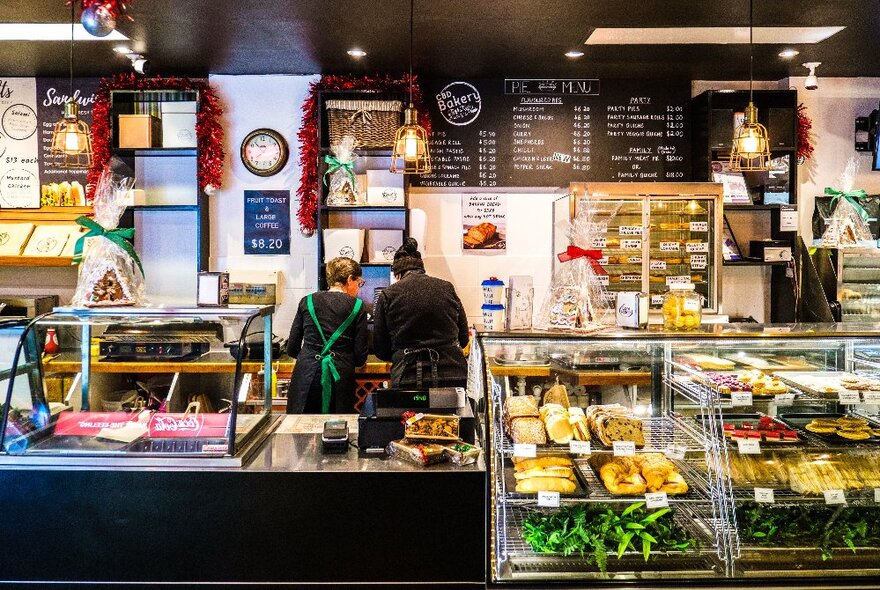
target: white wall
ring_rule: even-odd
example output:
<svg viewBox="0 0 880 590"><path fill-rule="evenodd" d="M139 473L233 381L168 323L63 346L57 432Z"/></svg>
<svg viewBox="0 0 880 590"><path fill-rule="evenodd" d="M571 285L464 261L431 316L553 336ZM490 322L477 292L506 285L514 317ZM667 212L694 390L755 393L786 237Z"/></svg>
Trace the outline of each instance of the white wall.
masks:
<svg viewBox="0 0 880 590"><path fill-rule="evenodd" d="M225 153L223 188L210 198L211 247L210 270L275 270L281 272L274 332L286 337L300 298L317 288L317 243L315 237L306 238L300 233L296 215L298 204L296 196L301 171L298 161L299 148L297 136L302 117L301 106L308 93L308 86L317 76L231 76L217 75L209 78L221 101L224 111L222 122L225 134ZM291 190L291 255L243 255L243 190ZM256 177L245 169L239 158L241 141L249 132L262 127L274 129L284 136L290 148L290 157L282 172L267 178Z"/></svg>

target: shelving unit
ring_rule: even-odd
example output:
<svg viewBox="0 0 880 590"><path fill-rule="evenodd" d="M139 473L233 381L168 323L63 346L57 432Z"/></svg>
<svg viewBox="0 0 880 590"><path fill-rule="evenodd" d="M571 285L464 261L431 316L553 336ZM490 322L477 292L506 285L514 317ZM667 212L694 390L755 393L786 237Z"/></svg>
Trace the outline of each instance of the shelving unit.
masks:
<svg viewBox="0 0 880 590"><path fill-rule="evenodd" d="M318 93L319 119L318 132L319 136L318 217L317 231L318 237L318 248L317 271L320 289L326 289L324 229L364 229L368 234L370 230L385 229L402 231L404 240L409 234L409 180L404 176L404 206L375 206L363 205L351 206L325 205L328 189L323 180L328 167L323 158L330 153L329 124L325 102L336 99L355 100L403 100L403 95L358 91L330 91ZM376 289L387 287L391 279L391 262L371 262L367 246L369 236L365 235L363 253L360 261L366 285L360 290L359 296L371 309ZM355 173L363 173L369 169L389 169L392 151L390 143L388 149L376 148L356 149Z"/></svg>
<svg viewBox="0 0 880 590"><path fill-rule="evenodd" d="M32 223L36 225L74 225L77 218L81 216L91 216L95 213L91 207L70 207L50 206L37 209L0 209L0 223ZM21 267L70 267L72 263L72 257L66 256L19 256L0 256L0 266Z"/></svg>

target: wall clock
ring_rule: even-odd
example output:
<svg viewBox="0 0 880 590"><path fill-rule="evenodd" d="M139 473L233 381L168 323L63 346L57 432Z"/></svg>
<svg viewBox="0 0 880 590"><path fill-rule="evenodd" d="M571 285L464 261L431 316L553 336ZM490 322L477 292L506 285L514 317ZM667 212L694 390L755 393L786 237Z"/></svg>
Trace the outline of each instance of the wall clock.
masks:
<svg viewBox="0 0 880 590"><path fill-rule="evenodd" d="M287 143L279 133L271 129L261 128L250 132L244 139L241 145L240 158L245 167L252 173L258 176L267 177L278 173L285 165L288 159L289 151Z"/></svg>

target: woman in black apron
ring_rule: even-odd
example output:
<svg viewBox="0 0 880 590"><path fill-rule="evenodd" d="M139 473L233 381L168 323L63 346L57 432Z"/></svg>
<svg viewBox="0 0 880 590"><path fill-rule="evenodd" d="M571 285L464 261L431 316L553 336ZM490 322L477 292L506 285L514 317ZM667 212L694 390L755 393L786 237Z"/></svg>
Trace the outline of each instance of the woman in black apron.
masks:
<svg viewBox="0 0 880 590"><path fill-rule="evenodd" d="M381 359L392 361L391 384L395 388L465 387L467 382L467 363L462 350L469 342L468 323L462 304L452 284L447 281L427 275L416 240L409 237L395 254L392 271L398 281L382 291L377 299L374 314L373 346L375 354Z"/></svg>
<svg viewBox="0 0 880 590"><path fill-rule="evenodd" d="M288 396L287 413L325 414L330 413L355 413L354 404L356 403L354 369L365 364L367 357L367 325L366 312L357 294L363 284L361 266L351 258L339 257L326 263L326 277L329 290L308 295L301 300L291 328L287 351L296 361Z"/></svg>

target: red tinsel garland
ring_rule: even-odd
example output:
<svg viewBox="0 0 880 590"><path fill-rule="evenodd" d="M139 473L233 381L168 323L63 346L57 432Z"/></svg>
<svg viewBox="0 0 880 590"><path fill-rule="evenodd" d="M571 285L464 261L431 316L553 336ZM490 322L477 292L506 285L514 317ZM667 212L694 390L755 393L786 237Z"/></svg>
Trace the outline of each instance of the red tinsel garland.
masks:
<svg viewBox="0 0 880 590"><path fill-rule="evenodd" d="M223 128L219 119L223 112L218 98L207 81L170 77L139 78L133 73L115 75L101 80L93 108L92 136L93 162L87 174L87 199L91 201L95 187L104 167L111 157L110 110L110 91L115 90L195 90L199 91L200 107L197 116L196 131L198 147L198 186L203 190L210 185L218 189L222 182L224 154L223 145Z"/></svg>
<svg viewBox="0 0 880 590"><path fill-rule="evenodd" d="M409 75L405 73L402 78L396 79L386 75L366 76L340 75L325 75L310 85L309 97L303 102L302 109L303 113L302 124L298 133L299 145L299 162L302 170L300 184L297 190L299 205L297 215L302 231L307 234L315 231L318 196L318 180L320 151L318 143L318 125L319 119L317 93L321 91L352 90L367 90L381 92L408 91L410 82ZM417 82L417 76L413 76L412 101L419 114L419 123L430 135L431 129L431 121L423 101L421 90Z"/></svg>
<svg viewBox="0 0 880 590"><path fill-rule="evenodd" d="M125 15L130 20L134 20L129 16L124 14L133 0L67 0L66 4L69 5L74 1L78 1L82 6L82 11L94 5L104 8L107 12L115 18Z"/></svg>
<svg viewBox="0 0 880 590"><path fill-rule="evenodd" d="M800 163L811 157L814 150L810 137L810 131L812 127L812 120L806 113L806 106L802 103L797 106L797 159Z"/></svg>

